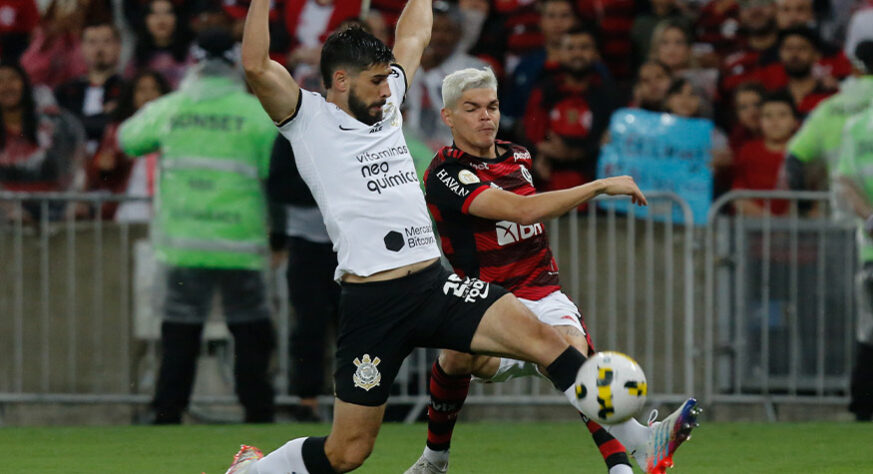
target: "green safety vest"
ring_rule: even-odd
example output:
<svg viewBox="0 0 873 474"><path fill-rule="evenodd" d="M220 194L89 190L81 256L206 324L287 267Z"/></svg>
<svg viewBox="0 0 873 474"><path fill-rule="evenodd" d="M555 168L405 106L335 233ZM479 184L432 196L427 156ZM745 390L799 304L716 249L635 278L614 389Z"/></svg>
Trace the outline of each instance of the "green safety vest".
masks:
<svg viewBox="0 0 873 474"><path fill-rule="evenodd" d="M140 156L156 151L161 153L155 196L155 215L152 226L152 238L158 260L175 266L244 269L264 268L267 245L266 205L262 182L268 174L270 154L277 130L256 99L246 92L241 80L206 76L183 84L182 88L150 103L122 124L119 134L120 145L127 155Z"/></svg>
<svg viewBox="0 0 873 474"><path fill-rule="evenodd" d="M788 147L789 154L796 156L801 162L806 163L818 160L825 160L828 172L832 174L836 166L840 151L843 128L849 118L869 108L873 97L873 75L849 79L842 85L839 93L820 103L808 117L801 128L792 139Z"/></svg>
<svg viewBox="0 0 873 474"><path fill-rule="evenodd" d="M842 145L836 169L836 174L847 178L855 182L868 200L873 201L873 105L868 105L867 110L850 118L847 122L842 135ZM858 233L859 255L862 262L873 261L873 242L863 229L863 220L858 218Z"/></svg>

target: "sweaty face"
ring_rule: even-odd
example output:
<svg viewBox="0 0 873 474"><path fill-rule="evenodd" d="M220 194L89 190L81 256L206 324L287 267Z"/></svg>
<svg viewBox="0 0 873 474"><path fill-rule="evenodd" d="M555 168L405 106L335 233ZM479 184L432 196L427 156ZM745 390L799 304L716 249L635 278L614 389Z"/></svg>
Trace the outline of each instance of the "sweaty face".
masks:
<svg viewBox="0 0 873 474"><path fill-rule="evenodd" d="M544 4L541 12L540 21L540 27L547 44L554 44L560 41L561 36L572 28L575 23L575 17L572 8L571 3L563 1L553 1Z"/></svg>
<svg viewBox="0 0 873 474"><path fill-rule="evenodd" d="M749 91L742 91L737 94L735 98L735 107L737 115L737 119L740 124L747 129L752 130L759 130L760 126L760 111L761 97L757 92Z"/></svg>
<svg viewBox="0 0 873 474"><path fill-rule="evenodd" d="M390 90L387 79L391 72L390 65L376 65L353 76L349 91L348 104L353 116L359 121L368 125L373 125L382 120L383 112L383 107L390 96Z"/></svg>
<svg viewBox="0 0 873 474"><path fill-rule="evenodd" d="M818 59L818 53L812 44L805 38L796 35L787 37L783 41L779 51L780 59L784 66L787 74L791 77L798 78L806 77L811 74L812 68Z"/></svg>
<svg viewBox="0 0 873 474"><path fill-rule="evenodd" d="M583 75L589 72L598 56L596 45L593 38L587 34L568 34L563 37L561 45L562 56L561 61L563 66L576 75Z"/></svg>
<svg viewBox="0 0 873 474"><path fill-rule="evenodd" d="M24 84L17 71L7 67L2 67L0 70L0 109L14 109L20 106L24 88Z"/></svg>
<svg viewBox="0 0 873 474"><path fill-rule="evenodd" d="M460 146L468 145L480 149L487 149L493 146L497 134L500 117L499 105L496 90L484 88L464 90L455 107L446 110L446 119L449 123L456 143Z"/></svg>
<svg viewBox="0 0 873 474"><path fill-rule="evenodd" d="M690 49L684 32L677 28L669 28L664 31L657 46L656 58L661 62L668 66L671 70L675 70L684 68L690 60Z"/></svg>
<svg viewBox="0 0 873 474"><path fill-rule="evenodd" d="M81 47L83 56L86 63L90 68L101 70L113 68L117 65L119 58L121 46L119 41L111 27L107 26L97 26L84 29Z"/></svg>
<svg viewBox="0 0 873 474"><path fill-rule="evenodd" d="M165 45L170 42L175 31L177 18L173 10L173 5L168 1L160 0L151 3L149 12L146 17L146 27L156 44L161 45Z"/></svg>
<svg viewBox="0 0 873 474"><path fill-rule="evenodd" d="M814 22L814 13L812 0L780 0L777 4L776 21L779 29L784 30L796 26L808 25Z"/></svg>
<svg viewBox="0 0 873 474"><path fill-rule="evenodd" d="M789 105L784 103L776 102L770 102L764 104L761 108L761 125L762 133L766 140L781 143L787 142L791 137L797 126L797 119L795 118Z"/></svg>

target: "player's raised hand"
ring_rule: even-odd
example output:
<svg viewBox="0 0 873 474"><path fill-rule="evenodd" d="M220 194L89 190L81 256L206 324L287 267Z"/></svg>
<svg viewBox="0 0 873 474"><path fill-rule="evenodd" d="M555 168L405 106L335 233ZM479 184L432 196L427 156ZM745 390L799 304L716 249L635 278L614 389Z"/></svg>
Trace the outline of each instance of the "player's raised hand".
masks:
<svg viewBox="0 0 873 474"><path fill-rule="evenodd" d="M630 196L633 203L643 206L647 205L647 201L644 195L637 185L632 177L627 175L607 178L602 180L604 185L602 192L604 194L613 196L624 195Z"/></svg>

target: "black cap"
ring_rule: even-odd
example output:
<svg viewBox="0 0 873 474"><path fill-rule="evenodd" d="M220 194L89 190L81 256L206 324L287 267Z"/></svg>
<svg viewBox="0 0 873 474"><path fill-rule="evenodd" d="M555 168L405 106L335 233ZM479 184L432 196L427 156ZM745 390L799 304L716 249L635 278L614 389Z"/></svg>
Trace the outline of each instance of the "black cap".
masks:
<svg viewBox="0 0 873 474"><path fill-rule="evenodd" d="M855 48L854 54L858 61L864 64L865 72L869 74L873 74L873 40L865 40L858 43Z"/></svg>
<svg viewBox="0 0 873 474"><path fill-rule="evenodd" d="M227 53L233 50L235 46L235 41L229 32L221 28L208 28L198 34L197 41L197 45L203 52L206 58L213 58L229 60Z"/></svg>

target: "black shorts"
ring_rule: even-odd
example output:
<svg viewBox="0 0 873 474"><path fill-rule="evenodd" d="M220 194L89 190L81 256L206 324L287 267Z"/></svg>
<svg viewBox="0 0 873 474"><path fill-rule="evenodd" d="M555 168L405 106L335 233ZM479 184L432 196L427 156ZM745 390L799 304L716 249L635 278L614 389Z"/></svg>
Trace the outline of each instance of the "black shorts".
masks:
<svg viewBox="0 0 873 474"><path fill-rule="evenodd" d="M393 382L403 361L415 347L444 348L470 353L470 344L481 319L491 305L508 292L499 286L470 278L462 278L443 268L439 261L409 276L393 280L359 284L343 283L340 302L335 374L335 395L345 402L378 407L386 402Z"/></svg>

